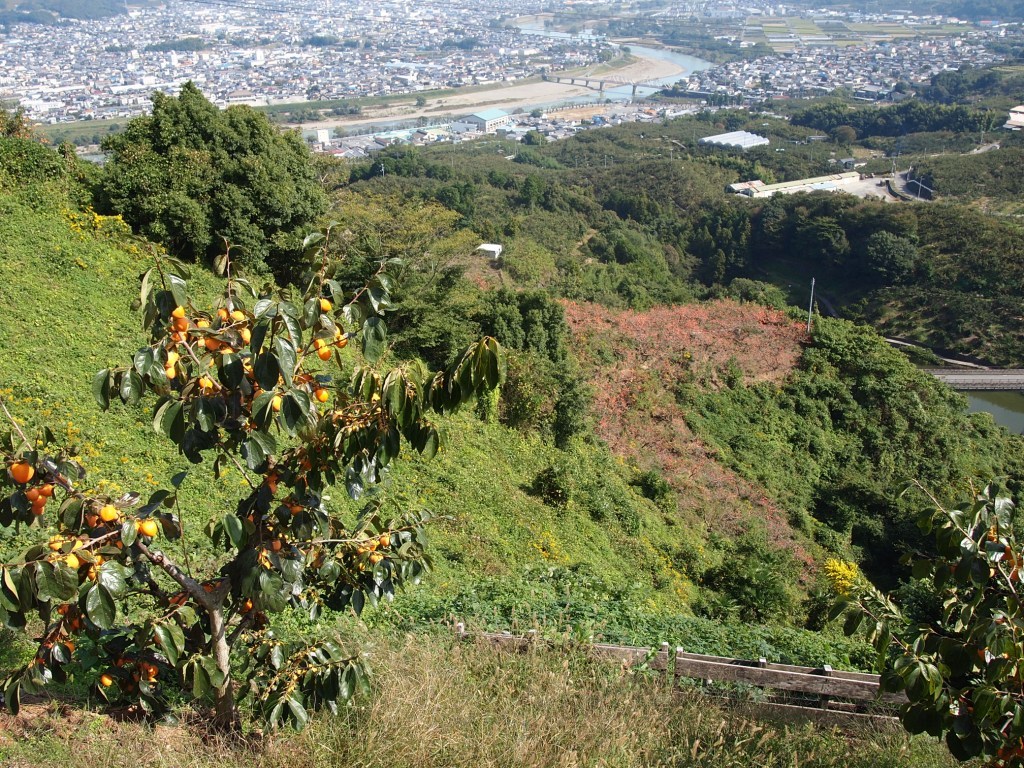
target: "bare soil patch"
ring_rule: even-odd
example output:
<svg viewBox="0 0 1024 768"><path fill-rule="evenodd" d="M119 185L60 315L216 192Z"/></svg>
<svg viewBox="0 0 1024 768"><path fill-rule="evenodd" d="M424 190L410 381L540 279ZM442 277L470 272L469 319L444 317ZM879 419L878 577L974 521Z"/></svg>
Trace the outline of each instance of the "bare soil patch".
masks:
<svg viewBox="0 0 1024 768"><path fill-rule="evenodd" d="M716 450L702 442L687 425L685 410L674 395L680 386L720 387L739 370L745 383L768 382L781 383L798 362L806 336L802 324L777 311L754 305L720 301L706 304L656 308L646 312L618 311L592 305L566 303L566 316L594 390L593 410L598 434L618 454L645 468L656 468L676 490L681 514L698 515L709 528L731 535L739 534L753 519L762 520L773 543L791 550L800 561L810 565L811 559L788 522L787 514L764 491L716 461Z"/></svg>

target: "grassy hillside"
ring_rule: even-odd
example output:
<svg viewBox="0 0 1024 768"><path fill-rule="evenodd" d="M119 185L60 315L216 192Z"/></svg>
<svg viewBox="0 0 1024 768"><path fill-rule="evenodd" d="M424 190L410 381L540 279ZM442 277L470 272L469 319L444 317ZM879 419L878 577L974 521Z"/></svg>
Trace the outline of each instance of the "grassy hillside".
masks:
<svg viewBox="0 0 1024 768"><path fill-rule="evenodd" d="M972 155L950 155L925 158L915 164L915 177L919 179L940 198L951 198L965 202L973 202L983 209L1008 216L1019 216L1023 209L1020 202L1024 187L1024 183L1015 171L1024 161L1024 149L1012 146Z"/></svg>
<svg viewBox="0 0 1024 768"><path fill-rule="evenodd" d="M943 497L970 479L1007 474L1016 485L1024 475L1020 462L1020 440L995 427L988 414L967 414L965 399L915 367L870 330L820 317L809 337L801 321L757 305L722 301L639 312L619 312L592 306L568 306L568 317L595 390L596 431L616 453L665 479L665 499L691 529L705 527L704 545L696 551L681 550L682 569L701 586L701 613L755 620L794 613L801 598L814 590L815 565L826 552L860 561L875 582L893 588L906 574L893 564L893 553L926 546L913 523L915 511L928 500L903 489L918 480Z"/></svg>
<svg viewBox="0 0 1024 768"><path fill-rule="evenodd" d="M91 376L99 369L126 360L145 340L138 317L129 308L138 291L138 275L152 263L145 246L126 237L127 227L118 220L76 210L68 200L60 207L61 191L50 185L34 184L17 191L0 189L0 301L5 308L0 326L0 391L14 413L29 427L48 423L60 429L63 437L78 446L83 463L114 490L145 484L154 486L188 465L153 434L145 408L115 408L112 413L102 414L90 395ZM195 276L207 292L215 288L211 276L200 273ZM233 484L229 476L220 492L225 500ZM189 493L189 499L209 498L208 494Z"/></svg>
<svg viewBox="0 0 1024 768"><path fill-rule="evenodd" d="M869 662L861 644L794 629L724 628L691 615L699 591L693 575L704 570L708 547L706 526L694 515L682 515L649 487L648 466L636 460L615 459L599 442L581 440L563 452L533 433L481 421L469 411L446 419L447 447L430 463L409 457L396 466L385 492L399 502L431 509L439 518L432 530L435 571L422 586L366 617L372 624L412 628L456 615L490 627L577 626L613 639L654 643L666 640L713 652L761 655L798 662L861 666ZM126 360L145 341L130 305L137 292L137 277L150 263L146 244L128 237L121 221L51 204L64 194L57 185L39 182L0 189L0 300L7 309L0 318L0 395L25 427L49 423L61 437L78 446L83 463L105 492L153 491L190 464L152 430L148 407L117 406L102 414L89 393L91 377L100 368ZM182 505L194 559L214 557L199 530L210 518L232 508L243 486L241 478L230 471L218 482L201 466L183 486ZM200 267L192 275L201 291L213 293L217 281ZM354 507L340 491L334 503Z"/></svg>

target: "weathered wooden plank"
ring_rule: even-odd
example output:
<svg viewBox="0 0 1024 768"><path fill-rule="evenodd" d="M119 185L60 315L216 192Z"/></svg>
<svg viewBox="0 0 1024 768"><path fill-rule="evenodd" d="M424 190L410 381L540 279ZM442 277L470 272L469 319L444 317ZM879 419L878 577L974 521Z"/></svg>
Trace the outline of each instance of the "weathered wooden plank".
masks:
<svg viewBox="0 0 1024 768"><path fill-rule="evenodd" d="M905 694L879 694L879 676L857 672L836 671L826 667L816 668L770 663L764 660L753 661L690 653L677 649L674 658L674 675L676 679L686 677L704 680L745 683L767 688L805 693L823 697L823 703L830 697L898 704L906 702ZM667 643L663 643L657 653L652 653L652 649L603 643L591 645L591 653L598 657L637 667L646 662L651 669L668 672L670 656ZM526 636L491 632L468 633L460 622L454 629L459 638L476 637L507 650L523 653L540 642L547 643L532 630ZM794 707L813 711L814 708Z"/></svg>
<svg viewBox="0 0 1024 768"><path fill-rule="evenodd" d="M756 661L751 661L701 654L690 653L678 650L675 656L698 661L705 661L725 663L734 663L757 667L809 674L823 674L824 668L805 667L769 662L763 665ZM841 679L857 680L867 682L879 682L879 676L874 674L839 670L832 670L831 676Z"/></svg>
<svg viewBox="0 0 1024 768"><path fill-rule="evenodd" d="M900 728L898 719L894 717L869 713L852 712L801 706L776 702L759 702L746 705L764 715L769 715L790 722L801 722L812 720L821 725L841 727L847 727L869 723L896 728Z"/></svg>
<svg viewBox="0 0 1024 768"><path fill-rule="evenodd" d="M464 633L460 636L467 637L475 637L507 650L519 652L524 652L536 643L536 633L532 632L526 636L514 635L507 633L477 632L479 633Z"/></svg>
<svg viewBox="0 0 1024 768"><path fill-rule="evenodd" d="M879 683L830 677L819 674L811 674L745 665L740 663L688 659L677 657L675 663L675 676L710 680L747 683L763 687L863 700L875 700L879 693Z"/></svg>

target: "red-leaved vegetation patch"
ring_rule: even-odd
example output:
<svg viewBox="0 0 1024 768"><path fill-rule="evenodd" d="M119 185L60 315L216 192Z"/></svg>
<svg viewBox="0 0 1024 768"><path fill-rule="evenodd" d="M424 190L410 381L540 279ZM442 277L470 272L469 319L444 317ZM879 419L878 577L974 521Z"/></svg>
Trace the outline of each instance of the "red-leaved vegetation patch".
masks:
<svg viewBox="0 0 1024 768"><path fill-rule="evenodd" d="M657 469L677 492L681 511L699 515L708 527L732 535L742 532L752 518L763 520L772 542L788 548L803 562L811 561L788 523L786 513L765 495L764 491L716 461L715 450L701 442L687 426L685 411L675 397L681 386L720 387L732 378L742 377L743 383L781 382L796 365L807 337L802 325L781 312L756 305L721 301L709 303L659 308L644 312L618 311L590 304L565 303L565 311L578 353L589 374L594 393L593 409L598 434L618 453L645 469Z"/></svg>

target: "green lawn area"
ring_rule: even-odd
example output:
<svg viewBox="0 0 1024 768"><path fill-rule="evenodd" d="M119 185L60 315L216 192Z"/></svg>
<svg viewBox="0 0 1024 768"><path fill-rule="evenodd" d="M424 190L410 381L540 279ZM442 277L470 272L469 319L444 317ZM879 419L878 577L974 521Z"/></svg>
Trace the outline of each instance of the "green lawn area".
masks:
<svg viewBox="0 0 1024 768"><path fill-rule="evenodd" d="M51 143L56 144L66 141L74 143L82 143L83 138L87 143L100 143L94 139L100 139L123 130L127 123L126 119L110 119L108 120L88 120L40 126L39 130Z"/></svg>

